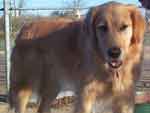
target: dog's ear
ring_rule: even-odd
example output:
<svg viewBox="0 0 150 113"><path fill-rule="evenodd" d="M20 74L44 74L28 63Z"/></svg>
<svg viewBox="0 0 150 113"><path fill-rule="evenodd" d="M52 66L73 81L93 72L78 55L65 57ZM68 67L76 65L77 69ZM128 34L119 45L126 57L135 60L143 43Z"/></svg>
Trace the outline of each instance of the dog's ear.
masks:
<svg viewBox="0 0 150 113"><path fill-rule="evenodd" d="M86 33L89 35L92 35L93 33L94 22L96 17L97 7L93 7L91 8L90 8L86 16L84 21Z"/></svg>
<svg viewBox="0 0 150 113"><path fill-rule="evenodd" d="M94 43L95 41L93 37L94 37L94 24L96 16L96 7L92 7L94 8L90 8L88 12L83 21L83 29L80 31L83 33L80 33L80 37L82 38L79 38L79 47L82 52L81 52L83 59L81 63L81 68L83 68L88 71L85 72L88 72L94 69L93 67L94 63L93 64L94 60L93 49L94 49L95 43Z"/></svg>
<svg viewBox="0 0 150 113"><path fill-rule="evenodd" d="M141 13L138 8L132 5L128 5L128 8L130 12L132 21L133 29L133 34L131 42L131 44L136 44L143 43L143 38L144 40L143 36L144 38L145 28L145 20L143 16L142 17Z"/></svg>

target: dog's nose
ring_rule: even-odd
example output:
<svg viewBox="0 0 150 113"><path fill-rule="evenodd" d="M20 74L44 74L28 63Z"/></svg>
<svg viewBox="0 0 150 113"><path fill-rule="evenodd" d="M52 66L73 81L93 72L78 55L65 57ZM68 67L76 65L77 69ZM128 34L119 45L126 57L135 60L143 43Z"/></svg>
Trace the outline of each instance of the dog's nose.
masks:
<svg viewBox="0 0 150 113"><path fill-rule="evenodd" d="M121 49L117 47L111 47L113 48L109 48L108 51L108 56L114 59L116 59L120 57L121 53Z"/></svg>

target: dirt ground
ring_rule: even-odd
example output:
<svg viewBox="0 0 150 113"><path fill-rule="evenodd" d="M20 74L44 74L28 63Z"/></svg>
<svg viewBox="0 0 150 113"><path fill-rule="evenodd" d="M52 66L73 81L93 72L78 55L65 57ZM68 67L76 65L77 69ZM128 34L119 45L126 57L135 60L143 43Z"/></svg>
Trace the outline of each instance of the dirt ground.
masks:
<svg viewBox="0 0 150 113"><path fill-rule="evenodd" d="M73 104L71 104L69 105L57 108L51 108L51 113L73 113ZM14 113L14 111L9 109L9 108L8 104L4 103L0 103L0 113ZM35 106L33 107L28 107L25 113L36 113L37 109Z"/></svg>
<svg viewBox="0 0 150 113"><path fill-rule="evenodd" d="M73 108L72 105L68 105L68 106L57 108L53 108L51 109L51 113L72 113L73 109L71 108ZM14 113L14 111L10 110L8 104L4 103L0 103L0 113ZM37 110L35 106L33 107L28 107L26 111L26 113L36 113Z"/></svg>

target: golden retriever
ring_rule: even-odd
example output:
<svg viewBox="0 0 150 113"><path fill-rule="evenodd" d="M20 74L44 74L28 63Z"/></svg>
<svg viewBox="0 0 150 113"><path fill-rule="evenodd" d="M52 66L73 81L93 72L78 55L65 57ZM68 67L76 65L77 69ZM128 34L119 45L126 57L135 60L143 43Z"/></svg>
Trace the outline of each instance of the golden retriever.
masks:
<svg viewBox="0 0 150 113"><path fill-rule="evenodd" d="M60 90L65 87L68 88L72 87L76 95L75 113L90 113L93 105L98 98L106 108L103 110L99 109L100 113L108 111L112 113L134 113L134 95L135 83L140 74L140 70L142 57L143 43L143 37L145 29L145 22L139 11L136 7L115 2L111 2L91 8L88 12L84 20L76 21L58 21L60 25L57 26L57 22L50 22L46 28L42 22L32 23L28 25L30 27L23 27L16 40L16 44L13 50L11 58L11 82L9 95L10 105L15 108L16 113L24 113L30 96L35 89L40 98L40 104L38 109L38 113L47 113L51 102L55 99Z"/></svg>

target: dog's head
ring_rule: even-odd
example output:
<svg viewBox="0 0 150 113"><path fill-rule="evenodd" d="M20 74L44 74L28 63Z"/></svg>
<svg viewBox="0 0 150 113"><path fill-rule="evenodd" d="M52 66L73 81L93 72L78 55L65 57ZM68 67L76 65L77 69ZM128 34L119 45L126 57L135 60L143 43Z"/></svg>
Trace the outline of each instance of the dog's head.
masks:
<svg viewBox="0 0 150 113"><path fill-rule="evenodd" d="M145 23L144 19L140 13L140 11L134 6L130 5L126 5L114 2L110 2L93 8L89 11L86 17L85 22L87 29L87 34L95 41L94 45L96 49L97 54L98 53L105 63L109 64L109 67L113 68L117 68L121 67L126 57L129 53L129 49L134 45L142 44L143 42L143 38L145 27Z"/></svg>

